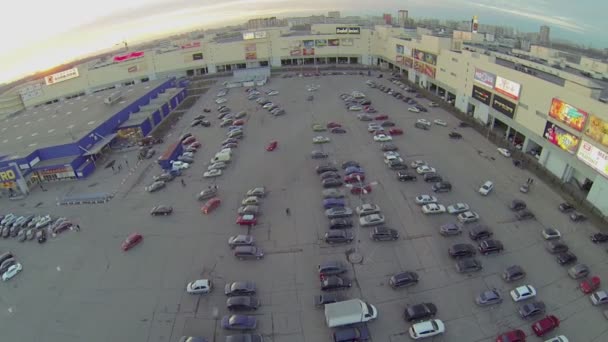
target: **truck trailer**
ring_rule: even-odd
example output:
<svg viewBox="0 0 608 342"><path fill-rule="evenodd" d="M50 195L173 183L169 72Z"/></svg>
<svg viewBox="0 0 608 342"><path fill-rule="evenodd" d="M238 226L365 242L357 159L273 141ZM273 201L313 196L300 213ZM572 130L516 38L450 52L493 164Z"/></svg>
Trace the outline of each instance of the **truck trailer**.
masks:
<svg viewBox="0 0 608 342"><path fill-rule="evenodd" d="M331 328L354 324L367 322L377 318L378 314L377 310L374 306L359 299L353 299L325 305L325 313L327 326Z"/></svg>

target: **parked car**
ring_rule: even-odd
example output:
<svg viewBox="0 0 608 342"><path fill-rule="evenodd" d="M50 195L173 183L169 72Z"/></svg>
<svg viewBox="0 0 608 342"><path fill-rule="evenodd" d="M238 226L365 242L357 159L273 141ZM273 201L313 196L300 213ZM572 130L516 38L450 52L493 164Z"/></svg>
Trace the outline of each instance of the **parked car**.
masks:
<svg viewBox="0 0 608 342"><path fill-rule="evenodd" d="M544 228L541 233L544 239L547 240L558 240L561 238L561 234L557 229L553 228Z"/></svg>
<svg viewBox="0 0 608 342"><path fill-rule="evenodd" d="M524 285L516 288L511 291L510 294L514 302L518 302L526 300L535 297L537 292L536 291L534 287L529 285Z"/></svg>
<svg viewBox="0 0 608 342"><path fill-rule="evenodd" d="M257 224L257 218L255 215L249 214L246 214L242 215L238 215L237 217L236 224L244 226L252 226Z"/></svg>
<svg viewBox="0 0 608 342"><path fill-rule="evenodd" d="M515 215L517 219L517 220L521 220L534 219L535 217L535 215L530 211L528 209L524 209L516 212Z"/></svg>
<svg viewBox="0 0 608 342"><path fill-rule="evenodd" d="M502 252L504 248L502 242L498 240L491 239L487 239L480 242L478 248L481 254L486 255L493 253L497 253Z"/></svg>
<svg viewBox="0 0 608 342"><path fill-rule="evenodd" d="M517 329L519 330L514 330L503 333L497 337L496 342L524 342L526 341L526 337L525 333L521 330Z"/></svg>
<svg viewBox="0 0 608 342"><path fill-rule="evenodd" d="M608 242L608 234L602 233L596 233L590 236L590 240L594 243L601 243Z"/></svg>
<svg viewBox="0 0 608 342"><path fill-rule="evenodd" d="M562 266L571 264L576 262L577 260L577 256L570 251L566 251L568 252L559 253L556 257L556 261Z"/></svg>
<svg viewBox="0 0 608 342"><path fill-rule="evenodd" d="M21 272L23 268L21 263L16 263L12 265L2 274L2 276L1 277L3 281L7 281L11 279Z"/></svg>
<svg viewBox="0 0 608 342"><path fill-rule="evenodd" d="M565 202L563 203L561 203L558 207L559 211L563 212L564 213L569 213L576 210L576 209L572 204Z"/></svg>
<svg viewBox="0 0 608 342"><path fill-rule="evenodd" d="M447 208L448 213L453 214L459 214L470 210L470 206L468 204L459 202L452 205L449 205Z"/></svg>
<svg viewBox="0 0 608 342"><path fill-rule="evenodd" d="M230 330L254 330L257 326L257 319L255 316L241 315L229 315L222 317L221 325L223 329Z"/></svg>
<svg viewBox="0 0 608 342"><path fill-rule="evenodd" d="M353 224L352 220L345 218L338 218L334 219L330 220L329 228L330 230L335 229L339 229L350 228L354 225Z"/></svg>
<svg viewBox="0 0 608 342"><path fill-rule="evenodd" d="M431 203L435 203L437 202L437 198L434 196L423 194L424 195L419 195L415 198L415 202L420 205L428 204Z"/></svg>
<svg viewBox="0 0 608 342"><path fill-rule="evenodd" d="M473 241L479 240L486 239L490 238L493 234L493 232L487 226L483 225L476 225L469 230L469 236Z"/></svg>
<svg viewBox="0 0 608 342"><path fill-rule="evenodd" d="M374 226L384 224L385 220L384 216L380 214L369 214L369 215L361 217L360 216L359 223L361 227L363 227Z"/></svg>
<svg viewBox="0 0 608 342"><path fill-rule="evenodd" d="M367 203L359 206L355 209L358 216L361 217L373 214L377 214L380 213L380 208L379 206L374 204Z"/></svg>
<svg viewBox="0 0 608 342"><path fill-rule="evenodd" d="M329 260L320 263L317 268L318 269L318 273L321 278L326 277L332 275L337 275L342 274L347 272L348 270L343 262L335 260Z"/></svg>
<svg viewBox="0 0 608 342"><path fill-rule="evenodd" d="M417 284L419 280L419 275L415 272L409 271L405 271L392 275L389 280L389 285L394 289L413 286L413 285Z"/></svg>
<svg viewBox="0 0 608 342"><path fill-rule="evenodd" d="M513 265L508 267L503 271L502 276L503 280L507 282L513 282L522 279L526 276L526 273L521 266L517 265Z"/></svg>
<svg viewBox="0 0 608 342"><path fill-rule="evenodd" d="M589 275L590 271L588 266L584 264L577 264L573 266L568 270L568 275L573 279L578 279L586 277Z"/></svg>
<svg viewBox="0 0 608 342"><path fill-rule="evenodd" d="M324 189L322 192L323 199L324 198L341 198L345 197L345 195L343 191L339 189L332 188L330 189Z"/></svg>
<svg viewBox="0 0 608 342"><path fill-rule="evenodd" d="M143 236L137 233L133 233L127 237L122 244L121 247L123 251L127 251L131 249L143 241Z"/></svg>
<svg viewBox="0 0 608 342"><path fill-rule="evenodd" d="M533 301L525 304L520 307L518 311L519 314L522 319L528 319L545 313L546 306L545 306L544 302L540 301Z"/></svg>
<svg viewBox="0 0 608 342"><path fill-rule="evenodd" d="M526 209L526 204L524 201L516 199L515 199L510 203L509 208L513 211L519 211L525 209Z"/></svg>
<svg viewBox="0 0 608 342"><path fill-rule="evenodd" d="M210 199L202 206L201 211L202 213L207 214L211 213L213 211L221 205L221 201L219 198L215 197Z"/></svg>
<svg viewBox="0 0 608 342"><path fill-rule="evenodd" d="M352 286L351 280L341 276L335 275L329 275L321 279L321 291L341 290L349 288Z"/></svg>
<svg viewBox="0 0 608 342"><path fill-rule="evenodd" d="M374 241L391 241L396 240L399 238L399 234L397 230L391 228L385 227L381 226L383 227L375 227L370 233L370 238Z"/></svg>
<svg viewBox="0 0 608 342"><path fill-rule="evenodd" d="M599 290L601 291L597 291L590 295L590 299L593 305L602 305L608 303L608 292L607 292L603 290Z"/></svg>
<svg viewBox="0 0 608 342"><path fill-rule="evenodd" d="M251 246L255 244L254 236L250 235L240 234L239 235L235 235L230 237L228 240L228 244L231 249L233 249L239 246Z"/></svg>
<svg viewBox="0 0 608 342"><path fill-rule="evenodd" d="M411 339L420 339L438 335L445 333L445 326L442 321L437 319L426 321L414 324L410 327L409 332Z"/></svg>
<svg viewBox="0 0 608 342"><path fill-rule="evenodd" d="M333 342L359 342L368 341L371 337L370 333L368 329L364 324L359 326L355 326L341 327L337 329L333 332Z"/></svg>
<svg viewBox="0 0 608 342"><path fill-rule="evenodd" d="M173 212L173 208L171 206L163 205L160 205L153 207L150 213L152 216L163 215L169 215Z"/></svg>
<svg viewBox="0 0 608 342"><path fill-rule="evenodd" d="M465 212L458 214L457 219L462 223L470 223L475 222L479 220L479 215L475 212L469 211L465 211Z"/></svg>
<svg viewBox="0 0 608 342"><path fill-rule="evenodd" d="M430 203L422 206L421 209L423 213L428 215L431 214L438 214L445 213L447 209L443 205L435 203Z"/></svg>
<svg viewBox="0 0 608 342"><path fill-rule="evenodd" d="M459 243L453 245L448 248L448 254L453 258L460 258L471 257L475 255L476 254L476 250L474 246L470 244L463 243Z"/></svg>
<svg viewBox="0 0 608 342"><path fill-rule="evenodd" d="M212 284L211 280L207 279L199 279L188 283L186 287L186 292L192 294L202 294L209 293L211 290L213 285Z"/></svg>
<svg viewBox="0 0 608 342"><path fill-rule="evenodd" d="M467 259L462 259L457 261L456 266L456 270L460 273L467 273L480 271L482 269L482 265L481 262L476 259L472 258L465 258Z"/></svg>
<svg viewBox="0 0 608 342"><path fill-rule="evenodd" d="M238 281L236 282L232 282L225 285L224 291L225 295L230 296L235 296L254 295L257 290L255 283L250 281Z"/></svg>
<svg viewBox="0 0 608 342"><path fill-rule="evenodd" d="M547 242L546 241L545 247L548 252L552 254L567 252L569 248L567 245L560 240L551 240Z"/></svg>
<svg viewBox="0 0 608 342"><path fill-rule="evenodd" d="M480 293L475 299L476 304L482 306L487 306L499 304L503 301L502 297L498 291L499 290L493 289L491 290L487 290Z"/></svg>
<svg viewBox="0 0 608 342"><path fill-rule="evenodd" d="M236 246L234 249L234 256L241 260L252 259L256 259L258 260L263 258L264 256L263 250L261 248L251 245L247 246Z"/></svg>
<svg viewBox="0 0 608 342"><path fill-rule="evenodd" d="M324 238L326 243L331 244L346 243L350 243L353 241L354 237L353 233L347 230L339 229L335 229L333 230L329 230L329 231L325 233L325 237Z"/></svg>
<svg viewBox="0 0 608 342"><path fill-rule="evenodd" d="M441 226L440 225L439 231L441 235L446 236L458 235L462 234L462 226L456 223L449 223Z"/></svg>
<svg viewBox="0 0 608 342"><path fill-rule="evenodd" d="M334 303L345 300L345 297L339 293L333 293L329 292L331 293L323 293L319 295L315 295L314 298L314 302L315 306L319 307L323 307L325 304L329 304Z"/></svg>
<svg viewBox="0 0 608 342"><path fill-rule="evenodd" d="M329 156L328 153L320 151L312 151L311 154L311 158L314 159L323 159L328 157Z"/></svg>
<svg viewBox="0 0 608 342"><path fill-rule="evenodd" d="M397 172L397 178L398 180L403 182L408 181L414 181L417 179L416 176L417 175L411 174L406 171L405 171L402 170Z"/></svg>
<svg viewBox="0 0 608 342"><path fill-rule="evenodd" d="M549 315L544 318L538 321L532 325L532 329L535 334L540 337L543 336L556 328L560 325L560 321L555 315Z"/></svg>
<svg viewBox="0 0 608 342"><path fill-rule="evenodd" d="M226 303L226 308L231 311L253 311L258 309L260 305L260 301L257 297L253 296L235 296L227 298Z"/></svg>
<svg viewBox="0 0 608 342"><path fill-rule="evenodd" d="M353 213L352 209L348 208L349 207L344 207L342 208L334 208L328 209L325 211L325 215L329 218L331 219L336 218L350 217Z"/></svg>

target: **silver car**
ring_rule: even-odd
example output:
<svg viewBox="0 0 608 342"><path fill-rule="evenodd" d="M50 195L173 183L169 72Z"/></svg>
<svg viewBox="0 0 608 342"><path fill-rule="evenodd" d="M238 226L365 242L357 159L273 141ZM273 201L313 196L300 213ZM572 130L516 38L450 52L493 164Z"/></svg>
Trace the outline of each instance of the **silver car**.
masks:
<svg viewBox="0 0 608 342"><path fill-rule="evenodd" d="M446 236L458 235L462 234L462 226L456 223L449 223L441 226L440 227L439 231L441 235Z"/></svg>
<svg viewBox="0 0 608 342"><path fill-rule="evenodd" d="M353 212L351 208L345 207L338 207L334 208L328 209L325 212L326 216L331 219L334 218L339 218L348 217L352 216Z"/></svg>
<svg viewBox="0 0 608 342"><path fill-rule="evenodd" d="M499 292L495 289L491 290L484 291L477 296L475 300L476 304L480 305L481 306L486 306L498 304L502 303L503 300Z"/></svg>
<svg viewBox="0 0 608 342"><path fill-rule="evenodd" d="M237 211L238 215L245 215L249 214L250 215L254 215L258 216L259 214L259 206L255 205L244 205L246 206L241 206Z"/></svg>
<svg viewBox="0 0 608 342"><path fill-rule="evenodd" d="M359 222L362 227L374 226L384 224L385 220L384 216L380 214L370 214L372 215L365 216L360 218Z"/></svg>
<svg viewBox="0 0 608 342"><path fill-rule="evenodd" d="M147 192L154 192L159 190L165 187L165 182L161 181L156 181L154 182L148 186L144 187Z"/></svg>

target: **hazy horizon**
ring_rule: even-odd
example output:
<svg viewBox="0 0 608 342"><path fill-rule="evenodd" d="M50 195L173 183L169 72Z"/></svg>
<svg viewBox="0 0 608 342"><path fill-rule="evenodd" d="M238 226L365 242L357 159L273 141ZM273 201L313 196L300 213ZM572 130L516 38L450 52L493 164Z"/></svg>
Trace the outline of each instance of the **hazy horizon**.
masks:
<svg viewBox="0 0 608 342"><path fill-rule="evenodd" d="M108 0L83 4L72 0L57 0L53 2L36 2L37 11L31 11L31 3L17 2L11 10L0 15L0 31L5 32L17 32L6 36L0 50L0 84L8 83L61 64L115 48L123 41L140 42L200 28L209 28L241 23L251 18L272 16L283 17L298 15L325 14L333 10L341 11L345 15L377 15L390 12L395 18L398 9L408 9L412 18L435 18L441 20L469 20L474 15L479 16L480 24L510 26L524 32L538 32L541 25L550 25L552 39L564 39L595 47L608 47L608 37L604 33L608 25L602 17L608 8L608 3L593 3L589 0L582 0L574 3L564 0L410 0L404 8L403 1L389 0L378 0L373 2L337 0L330 3L319 0L310 0L305 3L293 0L228 0L219 3L205 0ZM69 15L75 8L80 9L77 16ZM30 23L45 23L36 26Z"/></svg>

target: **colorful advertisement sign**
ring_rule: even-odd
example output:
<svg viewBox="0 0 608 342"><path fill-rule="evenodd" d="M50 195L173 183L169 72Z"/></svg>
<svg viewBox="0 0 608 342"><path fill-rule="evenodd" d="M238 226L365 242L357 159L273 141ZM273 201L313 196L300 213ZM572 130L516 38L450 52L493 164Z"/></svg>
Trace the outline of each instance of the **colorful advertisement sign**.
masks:
<svg viewBox="0 0 608 342"><path fill-rule="evenodd" d="M437 55L426 52L421 50L415 49L414 48L414 53L413 55L414 59L433 65L437 65Z"/></svg>
<svg viewBox="0 0 608 342"><path fill-rule="evenodd" d="M313 40L304 40L303 43L303 47L306 48L314 48L315 46L315 41Z"/></svg>
<svg viewBox="0 0 608 342"><path fill-rule="evenodd" d="M521 84L511 81L500 76L496 76L496 81L494 87L495 91L496 91L515 100L519 99L521 88Z"/></svg>
<svg viewBox="0 0 608 342"><path fill-rule="evenodd" d="M290 51L290 56L301 56L302 54L302 49L300 48L292 48Z"/></svg>
<svg viewBox="0 0 608 342"><path fill-rule="evenodd" d="M594 115L590 115L589 120L590 121L585 132L586 135L605 146L608 146L608 122L605 121Z"/></svg>
<svg viewBox="0 0 608 342"><path fill-rule="evenodd" d="M137 52L132 52L127 54L114 56L113 59L114 62L123 62L131 59L140 58L144 56L144 51L135 51Z"/></svg>
<svg viewBox="0 0 608 342"><path fill-rule="evenodd" d="M396 44L396 53L402 55L404 54L404 46L399 44Z"/></svg>
<svg viewBox="0 0 608 342"><path fill-rule="evenodd" d="M572 154L576 153L580 138L579 138L564 130L558 126L550 122L547 122L543 135L548 141L566 151Z"/></svg>
<svg viewBox="0 0 608 342"><path fill-rule="evenodd" d="M318 47L326 47L328 45L328 41L325 39L319 39L315 40L315 46Z"/></svg>
<svg viewBox="0 0 608 342"><path fill-rule="evenodd" d="M499 112L513 119L516 106L517 105L507 100L500 96L496 95L493 96L492 104L492 108L493 108Z"/></svg>
<svg viewBox="0 0 608 342"><path fill-rule="evenodd" d="M587 141L583 140L577 154L577 158L604 176L608 178L608 153L604 152Z"/></svg>
<svg viewBox="0 0 608 342"><path fill-rule="evenodd" d="M414 61L414 69L419 72L428 76L432 78L435 78L436 69L433 67L419 61Z"/></svg>
<svg viewBox="0 0 608 342"><path fill-rule="evenodd" d="M403 63L406 67L410 68L414 68L413 67L414 62L412 58L408 57L403 57Z"/></svg>
<svg viewBox="0 0 608 342"><path fill-rule="evenodd" d="M473 16L471 23L471 32L473 33L477 33L478 31L479 24L478 22L478 18L477 16Z"/></svg>
<svg viewBox="0 0 608 342"><path fill-rule="evenodd" d="M302 50L302 54L305 56L311 56L315 55L315 48L303 48Z"/></svg>
<svg viewBox="0 0 608 342"><path fill-rule="evenodd" d="M496 79L496 75L493 74L480 69L475 69L474 79L475 81L480 83L493 89L495 84Z"/></svg>
<svg viewBox="0 0 608 342"><path fill-rule="evenodd" d="M12 182L18 179L18 177L19 173L17 172L13 166L7 166L9 167L0 168L0 182Z"/></svg>
<svg viewBox="0 0 608 342"><path fill-rule="evenodd" d="M588 116L588 113L570 105L556 98L553 98L549 112L549 116L566 124L572 128L578 131L582 131L584 127L586 120Z"/></svg>
<svg viewBox="0 0 608 342"><path fill-rule="evenodd" d="M350 46L354 45L354 40L351 38L344 38L346 39L341 39L341 43L339 43L343 46Z"/></svg>
<svg viewBox="0 0 608 342"><path fill-rule="evenodd" d="M491 99L492 93L480 87L473 85L472 97L481 102L489 106L491 102Z"/></svg>
<svg viewBox="0 0 608 342"><path fill-rule="evenodd" d="M267 32L265 31L258 31L254 32L244 32L242 36L243 36L243 40L260 39L266 38L267 36Z"/></svg>
<svg viewBox="0 0 608 342"><path fill-rule="evenodd" d="M360 34L360 27L336 27L336 34Z"/></svg>
<svg viewBox="0 0 608 342"><path fill-rule="evenodd" d="M71 79L79 77L79 75L78 68L71 68L45 77L45 82L47 86L50 85L61 82Z"/></svg>
<svg viewBox="0 0 608 342"><path fill-rule="evenodd" d="M397 55L396 58L396 63L399 64L403 64L403 61L404 57L400 55Z"/></svg>
<svg viewBox="0 0 608 342"><path fill-rule="evenodd" d="M198 41L193 41L195 42L190 42L183 45L181 45L181 49L188 49L195 48L199 48L201 47L201 43Z"/></svg>
<svg viewBox="0 0 608 342"><path fill-rule="evenodd" d="M253 60L257 59L256 45L255 43L251 43L249 44L245 44L244 51L245 49L245 59L248 60Z"/></svg>
<svg viewBox="0 0 608 342"><path fill-rule="evenodd" d="M254 43L252 44L246 44L245 47L245 52L255 52L256 50L256 44Z"/></svg>
<svg viewBox="0 0 608 342"><path fill-rule="evenodd" d="M340 40L338 39L328 39L328 45L331 46L340 46Z"/></svg>

